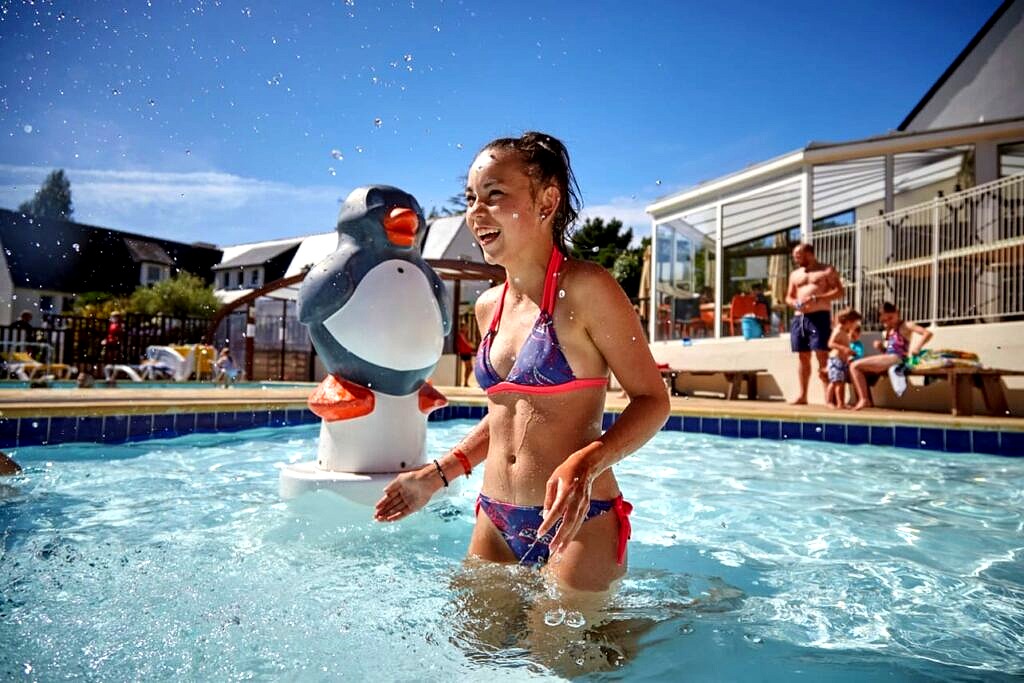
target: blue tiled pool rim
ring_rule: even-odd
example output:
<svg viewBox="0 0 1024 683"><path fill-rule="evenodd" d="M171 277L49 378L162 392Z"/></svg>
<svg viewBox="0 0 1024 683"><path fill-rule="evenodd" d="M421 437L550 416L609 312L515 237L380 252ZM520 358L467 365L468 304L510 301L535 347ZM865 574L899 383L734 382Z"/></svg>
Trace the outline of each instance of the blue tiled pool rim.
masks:
<svg viewBox="0 0 1024 683"><path fill-rule="evenodd" d="M755 419L724 416L672 415L662 429L743 439L798 440L850 445L866 444L920 450L1011 456L1024 456L1024 431L926 427L899 425L781 420L776 418ZM74 442L120 443L201 433L230 432L259 427L282 427L317 423L320 419L306 408L91 416L68 416L0 418L0 449ZM430 421L482 418L486 411L483 405L450 405L431 413ZM603 422L605 430L617 419L618 413L606 411Z"/></svg>

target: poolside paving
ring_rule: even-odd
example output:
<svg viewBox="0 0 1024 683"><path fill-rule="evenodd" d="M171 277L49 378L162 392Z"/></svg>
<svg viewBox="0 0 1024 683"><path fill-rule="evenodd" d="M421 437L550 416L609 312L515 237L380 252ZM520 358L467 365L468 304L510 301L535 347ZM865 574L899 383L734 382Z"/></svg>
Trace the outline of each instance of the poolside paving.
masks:
<svg viewBox="0 0 1024 683"><path fill-rule="evenodd" d="M300 386L290 383L281 387L251 388L212 388L208 386L194 388L135 388L131 387L79 389L0 389L0 417L112 415L117 414L178 413L218 411L303 409L315 384ZM692 397L671 397L671 415L679 417L699 417L806 422L876 425L904 425L987 430L1024 431L1024 418L1013 416L988 416L954 417L947 413L874 409L862 411L836 410L819 405L793 406L780 401L755 401ZM454 405L486 405L486 395L476 387L438 387ZM606 411L621 412L629 401L613 391L608 394Z"/></svg>

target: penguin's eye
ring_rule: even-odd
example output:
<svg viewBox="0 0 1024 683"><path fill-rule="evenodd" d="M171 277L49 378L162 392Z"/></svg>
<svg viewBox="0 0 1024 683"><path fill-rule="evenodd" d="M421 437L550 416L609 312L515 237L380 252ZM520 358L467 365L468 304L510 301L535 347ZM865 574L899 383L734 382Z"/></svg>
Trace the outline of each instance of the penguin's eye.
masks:
<svg viewBox="0 0 1024 683"><path fill-rule="evenodd" d="M367 209L373 209L382 207L386 203L382 193L374 189L368 192L366 196L365 203Z"/></svg>

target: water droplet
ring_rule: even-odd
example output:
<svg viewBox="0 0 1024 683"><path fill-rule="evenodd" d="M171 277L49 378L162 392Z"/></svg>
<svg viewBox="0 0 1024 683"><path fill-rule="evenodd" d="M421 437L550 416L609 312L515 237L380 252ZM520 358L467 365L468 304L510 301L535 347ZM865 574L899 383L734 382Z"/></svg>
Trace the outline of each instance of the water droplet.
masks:
<svg viewBox="0 0 1024 683"><path fill-rule="evenodd" d="M74 243L73 242L72 247L76 252L80 252L80 246L78 243Z"/></svg>
<svg viewBox="0 0 1024 683"><path fill-rule="evenodd" d="M373 122L375 127L380 128L382 125L382 119L380 118L374 118Z"/></svg>
<svg viewBox="0 0 1024 683"><path fill-rule="evenodd" d="M410 54L404 54L403 59L406 63L410 63L413 62L413 56Z"/></svg>
<svg viewBox="0 0 1024 683"><path fill-rule="evenodd" d="M283 77L283 73L277 72L279 73L274 74L271 78L266 81L268 85L275 86L279 85Z"/></svg>
<svg viewBox="0 0 1024 683"><path fill-rule="evenodd" d="M598 253L600 249L599 248L598 246L595 246L591 248L592 253Z"/></svg>
<svg viewBox="0 0 1024 683"><path fill-rule="evenodd" d="M564 289L560 289L558 293L559 298L564 298L565 296L565 291Z"/></svg>
<svg viewBox="0 0 1024 683"><path fill-rule="evenodd" d="M332 149L330 153L331 157L337 160L343 160L343 155L341 151L337 149Z"/></svg>
<svg viewBox="0 0 1024 683"><path fill-rule="evenodd" d="M815 428L815 432L818 433L820 433L822 430L823 429L819 426Z"/></svg>
<svg viewBox="0 0 1024 683"><path fill-rule="evenodd" d="M745 633L744 638L750 642L756 644L761 644L763 641L762 637L754 635L746 634Z"/></svg>
<svg viewBox="0 0 1024 683"><path fill-rule="evenodd" d="M581 628L586 624L586 620L582 613L575 611L569 611L566 615L564 623L571 628Z"/></svg>
<svg viewBox="0 0 1024 683"><path fill-rule="evenodd" d="M117 89L112 89L111 94L114 96L118 96L121 94L119 90Z"/></svg>
<svg viewBox="0 0 1024 683"><path fill-rule="evenodd" d="M27 134L31 134L33 131L33 126L29 124L25 124L23 127L23 131Z"/></svg>
<svg viewBox="0 0 1024 683"><path fill-rule="evenodd" d="M683 635L688 635L693 633L695 628L690 624L684 624L679 627L678 632Z"/></svg>
<svg viewBox="0 0 1024 683"><path fill-rule="evenodd" d="M329 167L328 169L328 173L332 176L336 176L336 171L333 167Z"/></svg>
<svg viewBox="0 0 1024 683"><path fill-rule="evenodd" d="M514 220L518 220L519 218L519 214L518 212L514 212L512 215L512 217Z"/></svg>
<svg viewBox="0 0 1024 683"><path fill-rule="evenodd" d="M459 150L463 149L463 145L460 143L456 143L456 149L460 149Z"/></svg>
<svg viewBox="0 0 1024 683"><path fill-rule="evenodd" d="M355 5L355 0L345 0L345 5L349 7L354 7Z"/></svg>
<svg viewBox="0 0 1024 683"><path fill-rule="evenodd" d="M440 32L441 30L441 29L439 25L435 25L434 24L433 29L436 32Z"/></svg>
<svg viewBox="0 0 1024 683"><path fill-rule="evenodd" d="M241 11L244 16L248 18L251 18L252 14L251 8L249 7L244 7Z"/></svg>
<svg viewBox="0 0 1024 683"><path fill-rule="evenodd" d="M662 183L663 182L659 179L658 179L655 181L656 185L660 186Z"/></svg>
<svg viewBox="0 0 1024 683"><path fill-rule="evenodd" d="M562 607L545 612L544 619L545 624L549 626L557 626L562 624L565 619L566 613Z"/></svg>
<svg viewBox="0 0 1024 683"><path fill-rule="evenodd" d="M355 148L357 152L357 153L361 153L364 151L363 147L359 146L356 146Z"/></svg>
<svg viewBox="0 0 1024 683"><path fill-rule="evenodd" d="M149 99L148 102L149 106L154 106L156 105L156 101L153 99Z"/></svg>
<svg viewBox="0 0 1024 683"><path fill-rule="evenodd" d="M37 421L33 421L30 425L34 428L38 428L39 424Z"/></svg>
<svg viewBox="0 0 1024 683"><path fill-rule="evenodd" d="M636 337L634 335L632 338L631 336L631 341L635 342L636 341Z"/></svg>
<svg viewBox="0 0 1024 683"><path fill-rule="evenodd" d="M185 151L185 155L188 156L192 155L191 154L191 150L190 149L186 149Z"/></svg>

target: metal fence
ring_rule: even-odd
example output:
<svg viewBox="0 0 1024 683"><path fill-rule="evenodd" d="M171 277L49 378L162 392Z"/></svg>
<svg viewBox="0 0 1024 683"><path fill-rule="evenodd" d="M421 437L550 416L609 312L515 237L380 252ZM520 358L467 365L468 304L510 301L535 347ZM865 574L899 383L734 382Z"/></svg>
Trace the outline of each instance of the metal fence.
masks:
<svg viewBox="0 0 1024 683"><path fill-rule="evenodd" d="M877 307L885 300L897 305L905 319L932 325L977 322L995 322L1024 315L1024 174L1018 174L870 219L862 220L850 227L824 230L811 234L818 260L835 265L842 278L848 294L836 307L852 305L864 314L867 329L878 329Z"/></svg>
<svg viewBox="0 0 1024 683"><path fill-rule="evenodd" d="M89 369L104 362L104 348L101 342L107 337L109 321L101 318L61 315L46 315L41 326L26 329L17 325L0 326L0 350L28 353L34 360L45 363L62 363L82 369ZM120 344L117 350L117 362L136 363L144 356L146 348L151 345L187 344L204 342L209 321L202 318L178 318L127 313L123 318Z"/></svg>

